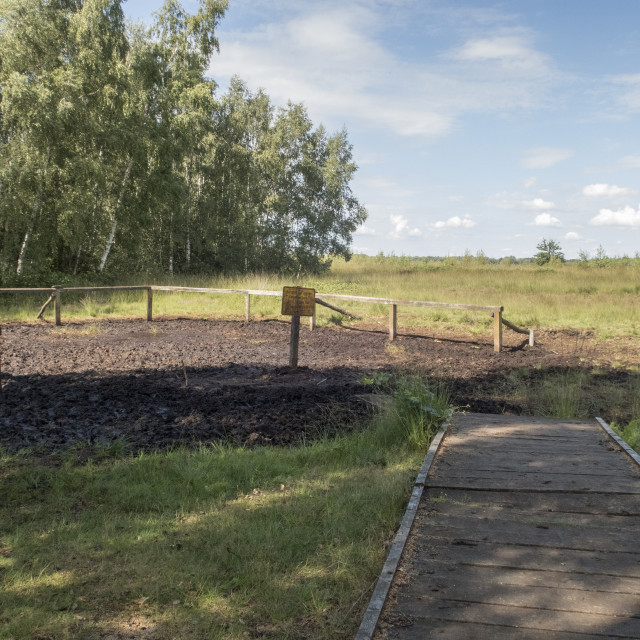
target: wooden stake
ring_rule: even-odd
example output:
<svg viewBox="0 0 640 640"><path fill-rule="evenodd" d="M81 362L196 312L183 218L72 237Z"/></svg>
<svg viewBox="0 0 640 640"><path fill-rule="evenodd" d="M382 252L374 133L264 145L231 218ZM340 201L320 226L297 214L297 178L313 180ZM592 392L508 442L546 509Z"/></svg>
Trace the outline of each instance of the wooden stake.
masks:
<svg viewBox="0 0 640 640"><path fill-rule="evenodd" d="M494 314L494 352L501 352L502 344L502 312L503 310L501 306Z"/></svg>
<svg viewBox="0 0 640 640"><path fill-rule="evenodd" d="M389 322L389 337L390 341L396 340L397 332L397 305L395 304L390 305Z"/></svg>
<svg viewBox="0 0 640 640"><path fill-rule="evenodd" d="M42 318L46 308L54 298L54 294L51 294L50 296L45 303L41 307L36 319L38 320Z"/></svg>
<svg viewBox="0 0 640 640"><path fill-rule="evenodd" d="M150 286L147 290L147 321L150 322L153 320L153 290Z"/></svg>
<svg viewBox="0 0 640 640"><path fill-rule="evenodd" d="M321 305L347 316L351 319L356 319L361 320L362 318L336 306L330 304L323 300L316 298L316 304Z"/></svg>
<svg viewBox="0 0 640 640"><path fill-rule="evenodd" d="M314 305L314 311L313 315L309 317L309 327L312 332L315 328L317 319L316 312L316 308Z"/></svg>
<svg viewBox="0 0 640 640"><path fill-rule="evenodd" d="M245 294L245 320L247 323L250 322L250 294L246 293L248 294Z"/></svg>
<svg viewBox="0 0 640 640"><path fill-rule="evenodd" d="M299 339L300 321L300 316L293 315L291 321L290 355L290 359L289 364L291 368L297 368L298 364Z"/></svg>
<svg viewBox="0 0 640 640"><path fill-rule="evenodd" d="M54 286L54 302L55 322L56 326L61 326L61 292L62 286Z"/></svg>

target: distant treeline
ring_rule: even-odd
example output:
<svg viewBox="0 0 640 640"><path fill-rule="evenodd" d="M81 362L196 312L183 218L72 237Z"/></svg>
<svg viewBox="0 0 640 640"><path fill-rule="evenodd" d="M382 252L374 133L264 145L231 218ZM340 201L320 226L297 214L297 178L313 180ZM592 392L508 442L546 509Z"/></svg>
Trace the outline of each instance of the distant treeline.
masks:
<svg viewBox="0 0 640 640"><path fill-rule="evenodd" d="M354 259L361 261L374 261L399 266L406 265L416 267L422 265L436 267L460 266L503 265L539 265L535 257L519 258L508 256L500 258L489 258L482 252L478 252L475 256L468 253L462 256L398 256L393 253L386 254L382 252L373 257L361 254L354 255ZM550 262L548 266L555 267L570 264L588 267L598 267L602 268L622 266L640 267L640 252L636 252L632 257L627 255L612 257L607 256L600 247L592 256L584 251L579 252L579 258Z"/></svg>
<svg viewBox="0 0 640 640"><path fill-rule="evenodd" d="M218 97L214 80L204 75L218 46L215 30L226 9L226 0L201 0L197 13L187 13L176 0L166 0L151 29L125 23L120 0L0 0L0 278L4 284L34 282L52 274L104 277L136 273L240 272L271 271L286 273L319 272L329 264L328 255L348 256L352 233L367 215L349 187L356 168L345 130L332 135L311 122L303 106L292 104L276 110L264 91L250 92L240 79L234 79L227 93Z"/></svg>

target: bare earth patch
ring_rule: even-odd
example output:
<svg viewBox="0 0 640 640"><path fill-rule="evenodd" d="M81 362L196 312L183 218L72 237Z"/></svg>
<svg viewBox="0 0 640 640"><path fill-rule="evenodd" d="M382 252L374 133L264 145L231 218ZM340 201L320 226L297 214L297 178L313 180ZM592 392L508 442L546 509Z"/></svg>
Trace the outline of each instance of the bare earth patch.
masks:
<svg viewBox="0 0 640 640"><path fill-rule="evenodd" d="M274 320L250 322L170 318L147 323L141 320L103 320L93 323L69 322L58 328L49 324L2 325L0 444L10 450L33 445L52 451L77 443L106 444L121 437L135 448L160 448L174 445L228 441L236 443L288 445L357 424L371 409L356 396L367 391L361 379L376 370L417 369L448 384L455 404L473 411L519 413L524 409L502 396L505 375L513 371L529 371L600 366L610 381L623 383L629 367L640 364L637 342L625 338L600 343L584 332L554 331L537 333L537 345L530 349L520 335L505 331L506 346L502 354L493 353L492 337L436 332L431 328L400 328L401 335L391 344L382 322L340 327L333 326L301 331L300 366L295 372L288 369L289 323Z"/></svg>

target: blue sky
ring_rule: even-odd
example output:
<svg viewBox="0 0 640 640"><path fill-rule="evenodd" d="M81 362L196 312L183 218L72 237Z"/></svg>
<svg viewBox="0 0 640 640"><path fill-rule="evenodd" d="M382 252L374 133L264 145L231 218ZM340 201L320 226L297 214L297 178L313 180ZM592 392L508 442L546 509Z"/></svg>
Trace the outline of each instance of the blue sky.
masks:
<svg viewBox="0 0 640 640"><path fill-rule="evenodd" d="M263 87L274 103L304 102L312 121L334 131L346 126L359 170L351 187L370 213L366 223L354 236L353 251L371 254L456 255L481 251L491 257L532 257L541 238L557 239L569 259L584 251L593 255L600 245L608 255L634 255L640 247L640 0L508 0L500 2L437 0L232 0L219 29L220 54L213 57L210 73L224 92L232 75L238 74L253 91ZM129 0L122 5L128 16L148 22L161 0ZM198 2L183 0L186 10L197 11Z"/></svg>

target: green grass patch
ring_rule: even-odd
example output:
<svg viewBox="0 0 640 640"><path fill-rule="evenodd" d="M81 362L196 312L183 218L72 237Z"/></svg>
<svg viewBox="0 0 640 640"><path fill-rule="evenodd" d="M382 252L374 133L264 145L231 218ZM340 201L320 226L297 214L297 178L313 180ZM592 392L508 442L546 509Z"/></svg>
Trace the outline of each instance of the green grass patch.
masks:
<svg viewBox="0 0 640 640"><path fill-rule="evenodd" d="M640 373L632 369L618 370L605 370L597 368L583 368L549 369L542 367L533 369L525 368L516 369L506 374L502 382L504 400L521 408L522 414L572 419L587 419L599 416L610 422L625 423L640 417Z"/></svg>
<svg viewBox="0 0 640 640"><path fill-rule="evenodd" d="M640 418L633 420L626 425L619 425L612 422L611 426L625 442L637 452L640 453Z"/></svg>
<svg viewBox="0 0 640 640"><path fill-rule="evenodd" d="M236 448L220 446L123 456L117 446L96 451L93 459L81 462L73 451L58 455L0 455L0 485L4 494L0 507L0 638L24 639L41 638L94 638L135 632L159 640L180 637L195 639L230 639L261 636L277 638L352 638L386 553L385 547L400 519L425 448L449 409L445 392L432 393L421 381L394 382L389 409L360 431L294 448Z"/></svg>

